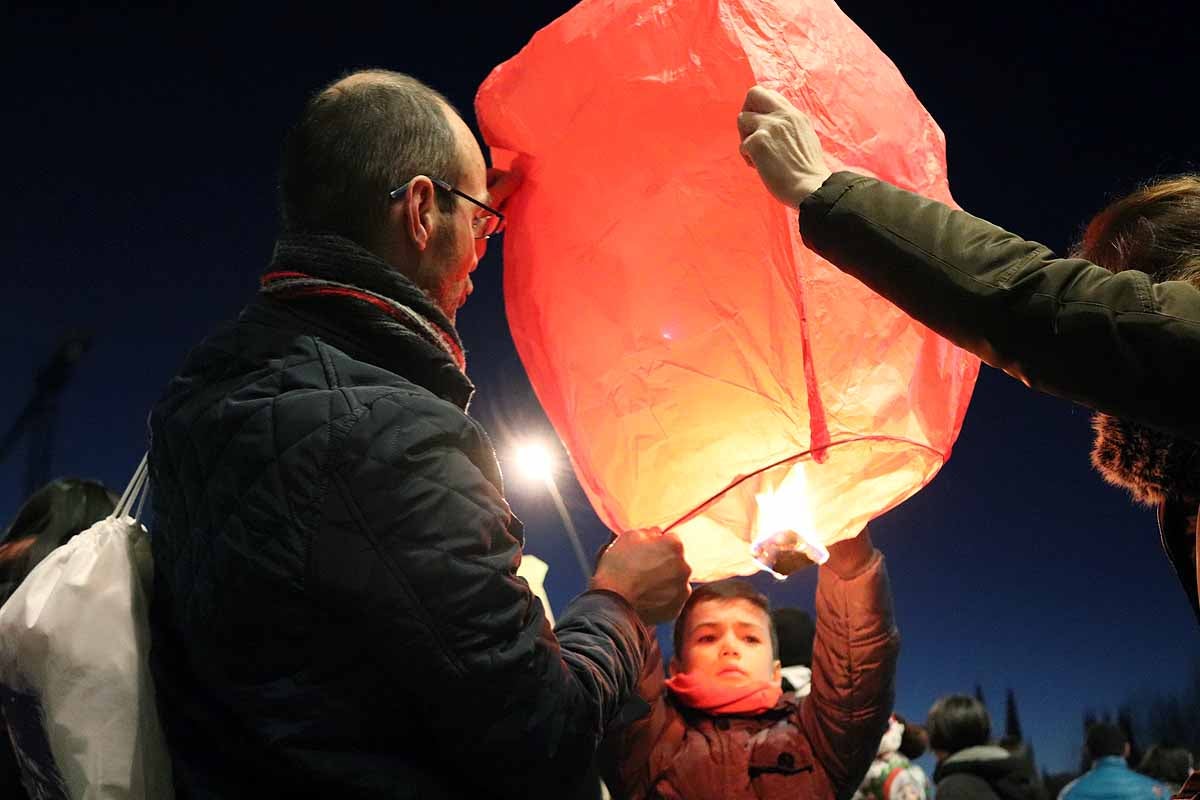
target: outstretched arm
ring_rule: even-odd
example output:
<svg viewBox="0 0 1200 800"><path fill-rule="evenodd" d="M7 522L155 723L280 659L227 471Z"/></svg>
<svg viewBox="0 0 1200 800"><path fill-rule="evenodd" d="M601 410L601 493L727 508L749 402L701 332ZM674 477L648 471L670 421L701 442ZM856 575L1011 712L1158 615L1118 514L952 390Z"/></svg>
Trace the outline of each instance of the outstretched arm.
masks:
<svg viewBox="0 0 1200 800"><path fill-rule="evenodd" d="M1188 385L1200 371L1200 291L1183 281L1156 283L1136 269L1115 274L1080 258L1058 258L1045 246L1023 239L973 216L868 177L846 172L830 175L820 144L807 118L778 93L754 86L738 119L743 154L758 171L766 187L782 202L800 209L800 227L805 245L941 335L1033 388L1200 441L1200 422L1190 393L1166 388Z"/></svg>

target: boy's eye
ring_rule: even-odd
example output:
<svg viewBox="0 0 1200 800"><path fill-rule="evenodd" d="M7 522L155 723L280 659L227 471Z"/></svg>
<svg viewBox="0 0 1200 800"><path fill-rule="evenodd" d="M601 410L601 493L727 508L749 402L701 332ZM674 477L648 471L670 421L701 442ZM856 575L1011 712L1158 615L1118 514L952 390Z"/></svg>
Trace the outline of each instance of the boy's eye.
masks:
<svg viewBox="0 0 1200 800"><path fill-rule="evenodd" d="M749 635L745 637L747 642L756 644L761 641L759 637L753 635Z"/></svg>
<svg viewBox="0 0 1200 800"><path fill-rule="evenodd" d="M695 640L699 643L707 643L715 641L716 637L711 634L704 634L700 636Z"/></svg>

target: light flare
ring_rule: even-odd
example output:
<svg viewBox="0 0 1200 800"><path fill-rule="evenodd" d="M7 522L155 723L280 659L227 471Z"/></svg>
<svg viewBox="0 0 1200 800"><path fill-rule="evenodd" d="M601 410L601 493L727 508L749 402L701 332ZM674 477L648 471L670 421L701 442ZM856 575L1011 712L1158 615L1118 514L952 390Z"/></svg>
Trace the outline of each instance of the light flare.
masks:
<svg viewBox="0 0 1200 800"><path fill-rule="evenodd" d="M793 560L800 556L816 564L822 564L830 558L827 548L817 539L809 502L803 461L793 465L779 485L755 496L757 507L751 551L757 561L778 576L780 572L787 574L795 570L790 568L776 571L775 567L784 559Z"/></svg>
<svg viewBox="0 0 1200 800"><path fill-rule="evenodd" d="M515 452L515 462L522 475L529 481L546 482L552 481L554 468L554 461L546 447L538 443L527 443L517 448Z"/></svg>

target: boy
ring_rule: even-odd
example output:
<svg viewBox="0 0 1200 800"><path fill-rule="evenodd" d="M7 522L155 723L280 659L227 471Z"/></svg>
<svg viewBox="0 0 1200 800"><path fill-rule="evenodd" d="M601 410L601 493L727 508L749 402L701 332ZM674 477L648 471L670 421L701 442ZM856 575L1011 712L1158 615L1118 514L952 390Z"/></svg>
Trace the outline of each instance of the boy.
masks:
<svg viewBox="0 0 1200 800"><path fill-rule="evenodd" d="M755 798L847 799L854 794L875 754L892 709L898 641L884 561L865 531L856 538L830 546L830 559L820 570L816 599L817 621L813 657L813 688L806 699L782 693L778 647L766 599L744 581L724 581L696 588L676 620L670 680L663 681L661 653L655 644L637 691L650 710L639 719L610 731L603 750L604 780L617 798L685 798L689 800Z"/></svg>

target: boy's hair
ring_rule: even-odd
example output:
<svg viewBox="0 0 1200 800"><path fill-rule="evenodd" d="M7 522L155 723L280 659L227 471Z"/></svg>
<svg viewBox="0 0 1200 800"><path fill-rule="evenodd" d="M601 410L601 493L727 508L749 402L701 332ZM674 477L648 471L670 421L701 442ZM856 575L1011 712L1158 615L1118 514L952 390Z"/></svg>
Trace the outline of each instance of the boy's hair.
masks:
<svg viewBox="0 0 1200 800"><path fill-rule="evenodd" d="M990 717L985 707L978 699L965 695L950 695L938 699L930 710L927 722L930 748L950 754L974 746L987 744L990 738Z"/></svg>
<svg viewBox="0 0 1200 800"><path fill-rule="evenodd" d="M700 603L708 601L723 601L739 599L747 600L762 610L766 619L770 635L773 658L779 658L779 644L777 632L771 616L769 600L745 580L727 579L702 585L693 590L676 620L673 632L674 653L677 658L682 656L687 619L692 610Z"/></svg>

